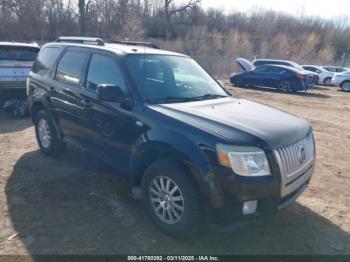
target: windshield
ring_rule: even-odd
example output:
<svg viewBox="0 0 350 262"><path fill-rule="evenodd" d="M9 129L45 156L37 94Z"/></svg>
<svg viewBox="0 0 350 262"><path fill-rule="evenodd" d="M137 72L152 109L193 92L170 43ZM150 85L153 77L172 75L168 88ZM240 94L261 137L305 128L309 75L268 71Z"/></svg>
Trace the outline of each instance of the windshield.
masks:
<svg viewBox="0 0 350 262"><path fill-rule="evenodd" d="M35 60L39 50L38 48L24 47L10 46L0 46L0 62L1 60L12 61L33 61Z"/></svg>
<svg viewBox="0 0 350 262"><path fill-rule="evenodd" d="M154 103L167 103L193 101L199 100L212 99L229 96L225 90L201 67L192 59L187 57L163 55L129 55L127 58L127 65L133 79L140 93L147 102Z"/></svg>

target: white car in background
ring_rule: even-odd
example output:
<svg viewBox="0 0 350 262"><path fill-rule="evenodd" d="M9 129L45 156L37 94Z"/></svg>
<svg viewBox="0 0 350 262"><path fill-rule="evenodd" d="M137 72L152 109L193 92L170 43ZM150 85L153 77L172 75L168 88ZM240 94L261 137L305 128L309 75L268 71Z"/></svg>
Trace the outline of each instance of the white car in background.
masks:
<svg viewBox="0 0 350 262"><path fill-rule="evenodd" d="M314 72L318 74L319 75L319 79L318 83L320 84L324 84L328 86L332 85L331 84L331 81L333 77L334 73L327 70L322 67L318 66L310 65L302 65L302 67L306 70Z"/></svg>
<svg viewBox="0 0 350 262"><path fill-rule="evenodd" d="M4 91L17 90L26 90L26 79L29 73L39 51L40 47L35 43L27 44L29 43L5 42L0 42L0 93Z"/></svg>
<svg viewBox="0 0 350 262"><path fill-rule="evenodd" d="M350 70L348 68L333 66L324 66L321 68L323 68L328 71L334 73L342 73Z"/></svg>
<svg viewBox="0 0 350 262"><path fill-rule="evenodd" d="M343 91L345 91L350 92L350 71L346 71L342 73L335 73L332 79L332 84L336 86L340 86Z"/></svg>

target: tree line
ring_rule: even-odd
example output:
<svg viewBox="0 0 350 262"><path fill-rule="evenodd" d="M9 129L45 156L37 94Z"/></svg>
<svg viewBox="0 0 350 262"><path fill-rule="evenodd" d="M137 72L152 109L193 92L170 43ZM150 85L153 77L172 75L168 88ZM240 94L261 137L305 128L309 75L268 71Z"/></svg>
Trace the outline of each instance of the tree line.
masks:
<svg viewBox="0 0 350 262"><path fill-rule="evenodd" d="M0 40L15 40L44 42L51 41L61 35L73 35L98 36L106 39L131 40L145 40L154 42L165 48L186 53L194 57L210 71L214 74L221 75L226 75L236 69L233 59L240 56L250 59L257 58L276 58L293 60L300 63L315 64L345 64L350 53L350 25L348 17L339 17L329 20L307 16L295 16L275 11L258 8L253 9L248 12L235 12L227 13L220 9L213 8L205 10L201 5L201 0L29 0L0 0Z"/></svg>

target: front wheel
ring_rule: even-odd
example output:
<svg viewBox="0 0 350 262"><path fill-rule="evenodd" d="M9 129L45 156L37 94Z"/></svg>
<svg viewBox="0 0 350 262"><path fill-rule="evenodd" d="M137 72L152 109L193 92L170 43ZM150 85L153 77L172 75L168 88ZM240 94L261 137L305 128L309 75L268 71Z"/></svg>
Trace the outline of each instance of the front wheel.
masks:
<svg viewBox="0 0 350 262"><path fill-rule="evenodd" d="M56 157L61 155L65 149L65 143L59 139L56 129L49 115L44 111L39 111L35 118L35 131L38 144L42 152L47 155Z"/></svg>
<svg viewBox="0 0 350 262"><path fill-rule="evenodd" d="M346 81L342 83L341 86L342 91L349 92L350 90L350 81Z"/></svg>
<svg viewBox="0 0 350 262"><path fill-rule="evenodd" d="M199 191L196 187L189 171L179 162L172 159L163 159L155 162L149 166L145 172L142 183L142 198L144 205L152 220L162 231L176 237L188 237L198 230L203 225L203 214L201 198Z"/></svg>
<svg viewBox="0 0 350 262"><path fill-rule="evenodd" d="M235 78L233 82L235 87L242 87L243 85L243 81L242 77L239 77Z"/></svg>
<svg viewBox="0 0 350 262"><path fill-rule="evenodd" d="M327 77L329 78L327 78L324 80L324 84L327 86L331 86L331 78Z"/></svg>

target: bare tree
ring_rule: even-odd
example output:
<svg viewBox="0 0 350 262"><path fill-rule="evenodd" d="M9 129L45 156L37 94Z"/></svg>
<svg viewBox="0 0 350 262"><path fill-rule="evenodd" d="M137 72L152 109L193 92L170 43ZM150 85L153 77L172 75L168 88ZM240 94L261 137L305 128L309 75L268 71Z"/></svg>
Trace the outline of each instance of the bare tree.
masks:
<svg viewBox="0 0 350 262"><path fill-rule="evenodd" d="M82 36L86 35L86 31L87 17L89 11L89 7L92 3L94 1L90 0L88 0L86 3L86 0L78 0L79 17L80 33Z"/></svg>
<svg viewBox="0 0 350 262"><path fill-rule="evenodd" d="M179 6L175 4L175 0L164 0L164 11L165 17L168 23L170 24L172 16L178 13L185 12L187 12L193 8L201 2L201 0L188 0L187 3L184 4Z"/></svg>

